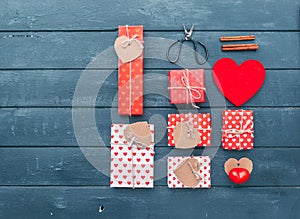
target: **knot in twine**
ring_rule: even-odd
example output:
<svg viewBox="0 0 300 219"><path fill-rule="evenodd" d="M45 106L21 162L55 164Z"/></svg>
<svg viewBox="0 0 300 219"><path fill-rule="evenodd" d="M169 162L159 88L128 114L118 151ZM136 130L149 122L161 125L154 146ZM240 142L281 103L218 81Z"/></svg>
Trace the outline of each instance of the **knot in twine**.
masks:
<svg viewBox="0 0 300 219"><path fill-rule="evenodd" d="M181 82L184 87L171 87L168 89L186 89L186 99L188 104L188 99L190 99L190 101L193 107L198 109L199 107L194 103L194 99L199 100L202 96L199 90L199 89L203 90L207 90L203 87L199 86L191 86L189 79L189 71L186 69L181 78ZM193 92L195 93L197 94L193 94Z"/></svg>
<svg viewBox="0 0 300 219"><path fill-rule="evenodd" d="M189 166L191 170L193 175L194 175L195 178L199 183L204 181L206 177L201 175L199 172L200 170L200 165L197 161L197 165L195 169L190 162L188 162L188 166Z"/></svg>
<svg viewBox="0 0 300 219"><path fill-rule="evenodd" d="M142 43L138 38L137 40L138 35L136 34L132 37L130 39L128 33L127 36L128 38L121 43L121 46L124 48L128 47L129 46L130 46L133 41L137 42L141 48L145 48L144 47Z"/></svg>

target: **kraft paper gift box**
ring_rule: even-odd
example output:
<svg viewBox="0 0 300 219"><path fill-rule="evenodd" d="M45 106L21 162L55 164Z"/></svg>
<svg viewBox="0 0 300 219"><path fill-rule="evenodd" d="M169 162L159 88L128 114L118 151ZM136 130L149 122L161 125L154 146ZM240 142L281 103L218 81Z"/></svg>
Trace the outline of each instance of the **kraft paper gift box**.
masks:
<svg viewBox="0 0 300 219"><path fill-rule="evenodd" d="M151 142L148 148L140 147L134 142L132 144L125 139L125 130L128 124L111 124L111 160L110 183L110 187L118 187L141 188L153 188L154 156L154 125L148 123L151 133Z"/></svg>
<svg viewBox="0 0 300 219"><path fill-rule="evenodd" d="M210 167L210 156L193 156L187 157L181 156L183 157L168 157L168 187L171 188L211 188Z"/></svg>
<svg viewBox="0 0 300 219"><path fill-rule="evenodd" d="M131 61L127 62L122 62L119 57L118 80L118 113L121 115L143 115L143 51L138 57ZM143 26L119 26L119 36L125 36L129 38L127 39L132 39L131 43L136 43L137 48L138 46L138 42L140 42L140 45L143 46ZM133 48L133 44L131 46L126 40L124 45L129 45L128 48ZM128 54L132 51L130 51L124 54ZM123 40L122 47L124 43Z"/></svg>
<svg viewBox="0 0 300 219"><path fill-rule="evenodd" d="M198 69L190 70L184 69L186 70L173 70L169 71L169 82L170 102L173 104L187 104L191 103L194 107L196 107L195 103L205 102L205 95L204 70L202 69Z"/></svg>
<svg viewBox="0 0 300 219"><path fill-rule="evenodd" d="M186 122L191 121L193 128L197 130L200 136L200 138L196 146L210 146L211 142L211 116L209 113L201 114L202 113L197 114L193 114L189 113L191 114L168 114L168 145L171 146L175 146L174 135L174 130L177 124L181 122Z"/></svg>
<svg viewBox="0 0 300 219"><path fill-rule="evenodd" d="M253 111L249 110L224 110L222 114L223 118L222 139L222 148L228 150L248 150L253 149L254 133Z"/></svg>

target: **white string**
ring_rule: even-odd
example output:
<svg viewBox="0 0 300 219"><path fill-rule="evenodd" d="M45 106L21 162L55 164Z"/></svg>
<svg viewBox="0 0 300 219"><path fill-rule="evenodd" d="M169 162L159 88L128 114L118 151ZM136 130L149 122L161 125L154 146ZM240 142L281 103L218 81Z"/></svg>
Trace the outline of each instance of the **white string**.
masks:
<svg viewBox="0 0 300 219"><path fill-rule="evenodd" d="M194 103L194 99L198 100L199 99L202 97L202 94L197 90L200 89L205 91L206 90L204 87L196 86L191 86L189 81L189 77L188 77L190 72L186 69L181 78L181 83L182 83L184 87L170 87L167 89L186 89L186 99L188 104L188 99L190 99L190 101L193 107L198 109L199 107ZM196 95L193 94L192 91L196 93Z"/></svg>
<svg viewBox="0 0 300 219"><path fill-rule="evenodd" d="M130 67L129 82L130 83L129 86L129 116L132 116L132 62L130 61L129 63ZM128 25L126 25L126 34L128 38L129 38L129 35ZM129 45L130 45L129 43L131 42L130 39L129 39L128 44ZM122 43L123 44L125 41Z"/></svg>

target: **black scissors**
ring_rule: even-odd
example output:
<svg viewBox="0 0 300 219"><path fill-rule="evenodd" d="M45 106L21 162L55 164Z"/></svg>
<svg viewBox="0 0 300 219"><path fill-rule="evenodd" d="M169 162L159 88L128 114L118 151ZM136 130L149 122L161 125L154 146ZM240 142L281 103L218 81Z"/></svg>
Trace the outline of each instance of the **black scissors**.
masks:
<svg viewBox="0 0 300 219"><path fill-rule="evenodd" d="M183 25L184 33L185 33L185 37L172 43L169 47L166 54L167 58L170 62L175 64L179 59L183 43L186 41L191 41L193 42L195 57L196 62L201 65L202 65L207 62L209 55L208 51L206 47L202 42L198 41L197 41L191 37L193 33L194 28L194 24L189 31L187 30L185 25ZM177 45L179 42L179 49L176 58L172 60L169 53L173 46ZM204 61L201 61L199 55L199 54L197 51L197 46L198 44L203 48L205 52L205 56Z"/></svg>

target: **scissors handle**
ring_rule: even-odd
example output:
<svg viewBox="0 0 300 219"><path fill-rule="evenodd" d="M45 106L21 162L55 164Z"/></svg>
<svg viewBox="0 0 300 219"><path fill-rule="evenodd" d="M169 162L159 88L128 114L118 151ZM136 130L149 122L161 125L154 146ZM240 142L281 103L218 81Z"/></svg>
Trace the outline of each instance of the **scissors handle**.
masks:
<svg viewBox="0 0 300 219"><path fill-rule="evenodd" d="M167 58L171 63L175 64L179 59L182 47L184 40L185 39L180 39L182 40L178 40L170 44L170 45L168 49L166 54ZM175 59L171 59L170 55L170 51L174 46L178 44L179 42L179 48L176 56Z"/></svg>
<svg viewBox="0 0 300 219"><path fill-rule="evenodd" d="M202 42L194 40L193 38L192 41L194 45L195 59L198 64L201 65L205 64L207 62L209 55L208 51L206 47ZM199 56L198 49L197 51L198 46L197 46L198 44L203 48L205 53L205 57L203 61L201 61Z"/></svg>
<svg viewBox="0 0 300 219"><path fill-rule="evenodd" d="M191 41L193 42L195 58L196 62L200 65L202 65L206 63L208 59L209 55L208 51L205 45L201 42L197 41L193 39L187 39L189 40L183 39L179 40L178 40L170 44L170 45L168 49L166 54L167 58L171 63L175 64L179 59L183 44L184 41ZM174 59L171 59L170 54L171 49L178 44L179 42L179 48L177 54ZM201 61L198 51L198 44L204 49L205 55L204 61Z"/></svg>

